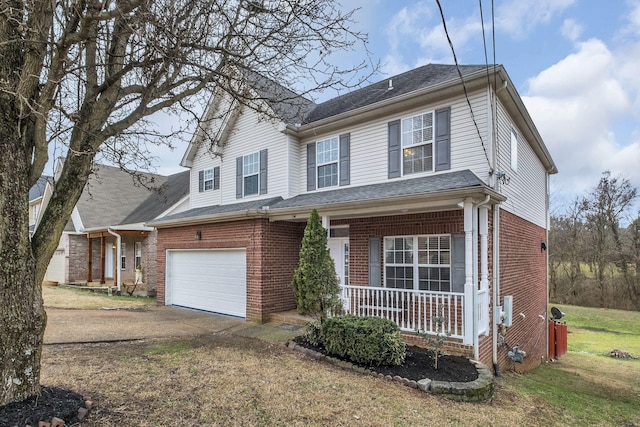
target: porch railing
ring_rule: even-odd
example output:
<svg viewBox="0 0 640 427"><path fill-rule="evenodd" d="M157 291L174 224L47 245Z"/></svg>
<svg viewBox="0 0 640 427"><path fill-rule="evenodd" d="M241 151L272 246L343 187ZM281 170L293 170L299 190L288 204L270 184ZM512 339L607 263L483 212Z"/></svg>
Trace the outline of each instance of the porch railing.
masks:
<svg viewBox="0 0 640 427"><path fill-rule="evenodd" d="M342 286L342 297L346 313L361 316L370 316L386 318L396 323L402 331L413 331L419 330L429 333L450 333L451 338L463 338L465 333L464 326L464 303L465 295L460 293L421 291L423 290L385 288L365 286ZM439 327L434 317L445 316L446 322Z"/></svg>

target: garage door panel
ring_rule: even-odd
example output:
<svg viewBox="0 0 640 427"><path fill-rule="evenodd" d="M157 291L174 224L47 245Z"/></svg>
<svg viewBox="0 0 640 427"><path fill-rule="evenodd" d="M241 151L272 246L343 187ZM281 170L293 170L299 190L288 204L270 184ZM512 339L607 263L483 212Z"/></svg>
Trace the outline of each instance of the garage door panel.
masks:
<svg viewBox="0 0 640 427"><path fill-rule="evenodd" d="M246 317L246 254L244 250L231 249L227 250L168 251L167 258L167 304L177 305L237 316Z"/></svg>

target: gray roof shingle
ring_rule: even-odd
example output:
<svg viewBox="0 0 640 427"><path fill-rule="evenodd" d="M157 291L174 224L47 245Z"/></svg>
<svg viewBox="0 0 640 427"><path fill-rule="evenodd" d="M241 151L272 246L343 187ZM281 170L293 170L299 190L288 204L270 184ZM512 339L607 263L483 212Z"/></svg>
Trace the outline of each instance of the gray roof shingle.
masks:
<svg viewBox="0 0 640 427"><path fill-rule="evenodd" d="M201 217L209 217L224 214L230 214L260 209L266 206L270 206L278 202L283 200L282 197L274 197L276 198L262 199L226 205L216 205L190 209L190 210L179 213L148 222L147 224L152 226L164 222Z"/></svg>
<svg viewBox="0 0 640 427"><path fill-rule="evenodd" d="M84 229L88 229L111 226L118 224L152 194L153 190L147 189L135 181L129 173L118 168L104 165L96 165L94 172L90 176L81 196L76 205L81 218ZM159 175L135 172L144 176L150 186L160 186L165 182L166 177Z"/></svg>
<svg viewBox="0 0 640 427"><path fill-rule="evenodd" d="M130 224L143 222L151 220L155 218L174 204L184 197L189 194L190 184L190 171L187 170L182 172L169 176L159 190L153 192L132 212L127 217L123 219L121 224Z"/></svg>
<svg viewBox="0 0 640 427"><path fill-rule="evenodd" d="M455 65L435 64L429 64L395 76L387 78L379 82L339 96L318 105L305 118L304 123L308 124L320 120L330 117L355 109L389 99L421 89L459 79L459 75ZM460 72L465 76L485 69L486 65L460 65ZM389 90L389 81L391 81L393 89Z"/></svg>
<svg viewBox="0 0 640 427"><path fill-rule="evenodd" d="M29 202L43 196L47 181L52 177L43 175L38 180L29 190Z"/></svg>
<svg viewBox="0 0 640 427"><path fill-rule="evenodd" d="M270 210L289 208L321 206L344 203L386 199L401 196L426 195L450 190L480 188L487 186L470 170L452 172L403 180L396 180L383 183L353 187L303 194L282 201L270 206Z"/></svg>

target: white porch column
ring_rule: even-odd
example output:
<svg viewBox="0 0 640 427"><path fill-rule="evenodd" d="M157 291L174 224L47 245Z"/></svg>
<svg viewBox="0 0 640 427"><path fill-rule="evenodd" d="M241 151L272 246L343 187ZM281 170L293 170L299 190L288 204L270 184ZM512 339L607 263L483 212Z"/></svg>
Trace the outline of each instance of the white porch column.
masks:
<svg viewBox="0 0 640 427"><path fill-rule="evenodd" d="M465 265L464 306L464 324L465 328L463 343L468 345L474 343L473 335L474 325L475 287L473 283L473 202L471 198L466 198L463 203L464 215L465 249Z"/></svg>
<svg viewBox="0 0 640 427"><path fill-rule="evenodd" d="M479 222L480 244L480 290L487 290L489 285L488 276L488 217L489 207L485 205L479 207Z"/></svg>
<svg viewBox="0 0 640 427"><path fill-rule="evenodd" d="M321 219L322 225L327 231L327 238L331 237L330 236L330 217L328 216L322 216Z"/></svg>

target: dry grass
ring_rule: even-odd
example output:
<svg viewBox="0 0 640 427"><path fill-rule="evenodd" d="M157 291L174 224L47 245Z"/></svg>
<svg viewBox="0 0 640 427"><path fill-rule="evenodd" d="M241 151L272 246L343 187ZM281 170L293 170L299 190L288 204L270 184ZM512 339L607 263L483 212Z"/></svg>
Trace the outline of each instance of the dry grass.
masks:
<svg viewBox="0 0 640 427"><path fill-rule="evenodd" d="M226 334L216 334L209 337L185 341L161 341L73 346L49 346L45 348L42 378L43 384L60 386L93 395L95 406L85 426L274 426L420 426L429 425L450 426L553 425L554 414L536 397L518 401L517 395L504 390L495 401L485 404L456 403L378 378L345 371L325 363L313 361L280 345Z"/></svg>
<svg viewBox="0 0 640 427"><path fill-rule="evenodd" d="M43 286L43 297L45 307L50 308L77 309L92 309L115 308L138 308L151 305L155 305L155 300L151 298L120 296L109 296L105 294L59 286Z"/></svg>

